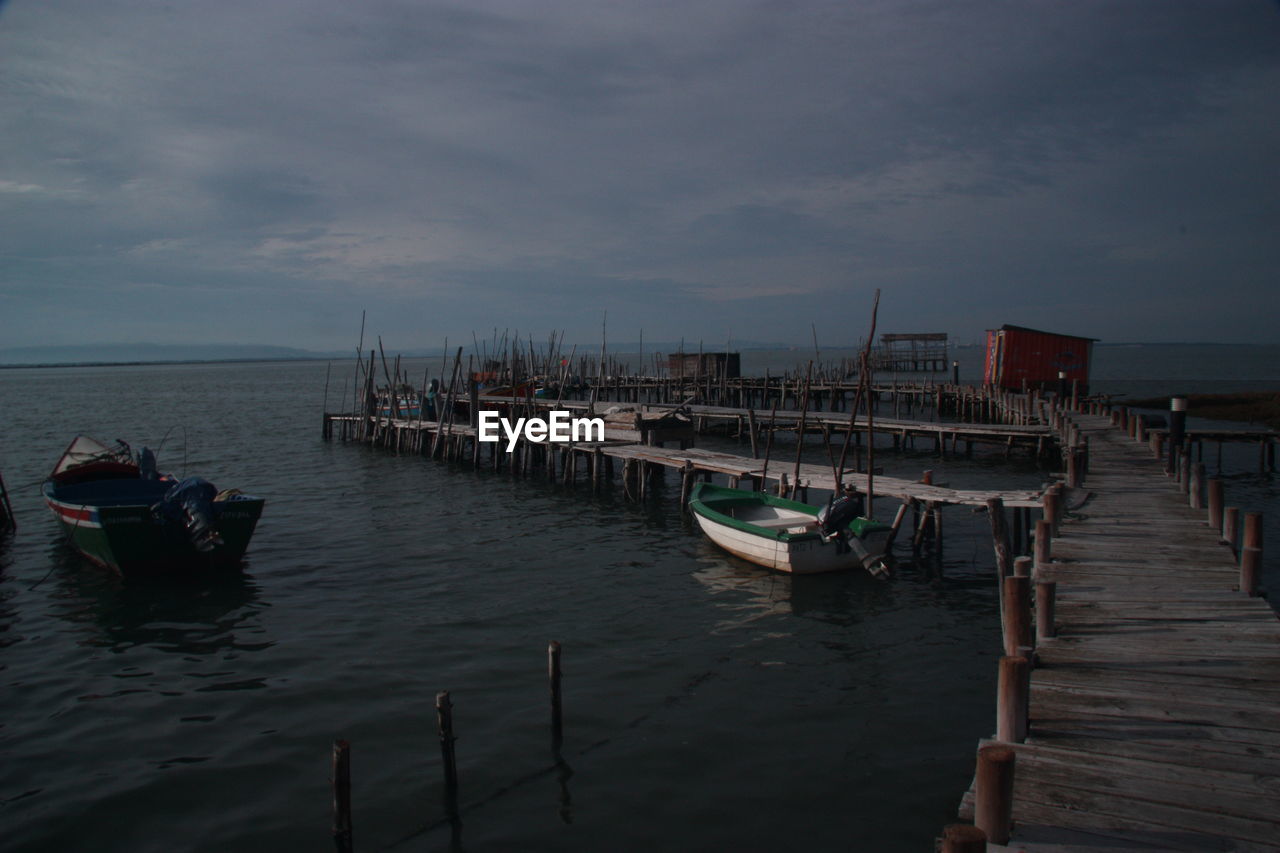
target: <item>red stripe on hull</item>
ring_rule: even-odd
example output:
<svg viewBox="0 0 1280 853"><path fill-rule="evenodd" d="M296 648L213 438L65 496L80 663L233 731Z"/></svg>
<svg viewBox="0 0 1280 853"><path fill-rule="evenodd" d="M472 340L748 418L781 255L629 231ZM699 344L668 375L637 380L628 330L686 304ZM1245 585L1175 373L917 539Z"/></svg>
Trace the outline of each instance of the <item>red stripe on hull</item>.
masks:
<svg viewBox="0 0 1280 853"><path fill-rule="evenodd" d="M92 510L84 507L74 507L55 503L51 501L49 503L50 508L64 520L72 523L81 522L92 522L94 514Z"/></svg>

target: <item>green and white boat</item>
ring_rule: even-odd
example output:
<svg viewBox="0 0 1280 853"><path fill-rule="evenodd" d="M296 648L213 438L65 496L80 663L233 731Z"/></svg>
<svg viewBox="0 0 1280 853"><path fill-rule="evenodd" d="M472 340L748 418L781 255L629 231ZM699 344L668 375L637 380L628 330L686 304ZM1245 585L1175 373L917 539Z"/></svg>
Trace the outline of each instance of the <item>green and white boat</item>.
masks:
<svg viewBox="0 0 1280 853"><path fill-rule="evenodd" d="M873 520L852 515L855 503L842 504L844 497L825 509L765 493L741 490L700 483L694 487L690 497L690 507L702 531L718 546L743 559L771 569L797 574L809 574L863 568L879 576L887 571L883 564L892 536L892 527Z"/></svg>
<svg viewBox="0 0 1280 853"><path fill-rule="evenodd" d="M91 562L126 575L149 573L178 573L201 569L232 569L240 565L264 506L264 500L232 490L219 492L213 485L198 477L180 480L156 472L152 453L144 447L136 456L123 441L111 446L81 435L69 445L43 486L45 501L58 520L71 545Z"/></svg>

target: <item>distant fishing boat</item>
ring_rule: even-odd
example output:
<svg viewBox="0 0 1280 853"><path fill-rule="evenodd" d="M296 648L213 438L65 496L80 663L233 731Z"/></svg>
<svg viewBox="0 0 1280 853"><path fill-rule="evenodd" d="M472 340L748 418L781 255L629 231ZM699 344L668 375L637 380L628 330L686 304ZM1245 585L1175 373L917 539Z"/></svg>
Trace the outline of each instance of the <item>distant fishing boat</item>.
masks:
<svg viewBox="0 0 1280 853"><path fill-rule="evenodd" d="M699 482L690 495L690 507L701 529L715 544L741 558L768 568L796 574L809 574L859 568L864 568L876 575L887 573L883 563L892 533L891 526L857 516L858 501L842 496L825 509L761 492L738 490Z"/></svg>
<svg viewBox="0 0 1280 853"><path fill-rule="evenodd" d="M231 490L220 492L209 482L198 477L179 480L156 471L154 454L145 447L135 455L124 441L111 447L86 436L78 436L65 450L42 489L47 503L73 547L91 562L127 575L142 573L171 573L194 568L229 568L240 564L262 511L265 500Z"/></svg>

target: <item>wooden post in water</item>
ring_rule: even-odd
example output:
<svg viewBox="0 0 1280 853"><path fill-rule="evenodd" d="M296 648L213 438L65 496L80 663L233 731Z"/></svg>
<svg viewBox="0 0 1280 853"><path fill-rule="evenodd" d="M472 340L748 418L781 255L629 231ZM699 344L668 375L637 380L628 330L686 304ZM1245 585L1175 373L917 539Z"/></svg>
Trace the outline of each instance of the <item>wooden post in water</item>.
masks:
<svg viewBox="0 0 1280 853"><path fill-rule="evenodd" d="M1001 581L1012 574L1013 568L1012 555L1006 518L1002 498L991 498L986 501L988 511L996 557L996 565L998 577Z"/></svg>
<svg viewBox="0 0 1280 853"><path fill-rule="evenodd" d="M995 744L989 744L979 748L977 758L977 770L975 778L975 825L985 833L989 842L1004 845L1009 841L1012 822L1013 789L1016 755L1012 748Z"/></svg>
<svg viewBox="0 0 1280 853"><path fill-rule="evenodd" d="M686 460L682 468L680 499L680 507L683 509L687 507L689 502L690 494L695 476L695 467L692 461Z"/></svg>
<svg viewBox="0 0 1280 853"><path fill-rule="evenodd" d="M332 834L338 853L352 853L352 822L350 788L350 744L347 740L338 739L333 742L332 765L333 819L332 826Z"/></svg>
<svg viewBox="0 0 1280 853"><path fill-rule="evenodd" d="M562 697L561 690L561 644L557 641L551 641L548 648L548 670L551 710L551 727L554 746L558 749L563 739Z"/></svg>
<svg viewBox="0 0 1280 853"><path fill-rule="evenodd" d="M914 502L908 497L903 500L896 512L886 546L886 553L890 550L897 536L904 519L909 506Z"/></svg>
<svg viewBox="0 0 1280 853"><path fill-rule="evenodd" d="M456 804L458 788L455 749L456 738L453 733L452 708L449 691L442 691L437 694L436 702L438 730L442 754L446 799L451 811L456 811Z"/></svg>
<svg viewBox="0 0 1280 853"><path fill-rule="evenodd" d="M1240 550L1240 590L1253 598L1259 595L1259 583L1262 564L1263 531L1262 522L1262 514L1258 512L1249 512L1244 514L1244 532L1242 546Z"/></svg>
<svg viewBox="0 0 1280 853"><path fill-rule="evenodd" d="M999 662L996 739L1008 743L1020 743L1026 740L1028 709L1025 702L1028 692L1025 687L1025 682L1029 679L1030 669L1029 661L1024 656L1002 656Z"/></svg>

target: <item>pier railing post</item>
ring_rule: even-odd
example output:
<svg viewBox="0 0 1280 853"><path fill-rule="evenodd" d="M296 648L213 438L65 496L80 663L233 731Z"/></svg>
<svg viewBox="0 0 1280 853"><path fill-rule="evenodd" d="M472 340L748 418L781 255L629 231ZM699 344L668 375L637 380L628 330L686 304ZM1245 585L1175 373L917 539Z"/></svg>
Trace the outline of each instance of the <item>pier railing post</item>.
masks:
<svg viewBox="0 0 1280 853"><path fill-rule="evenodd" d="M1056 602L1056 582L1040 580L1035 583L1035 612L1036 634L1038 639L1052 638L1056 636L1055 614Z"/></svg>
<svg viewBox="0 0 1280 853"><path fill-rule="evenodd" d="M1190 466L1190 474L1188 486L1189 506L1193 509L1204 509L1203 485L1205 477L1205 465L1199 461Z"/></svg>
<svg viewBox="0 0 1280 853"><path fill-rule="evenodd" d="M946 827L941 840L940 853L985 853L987 849L987 835L981 830L974 826L959 824L954 824Z"/></svg>
<svg viewBox="0 0 1280 853"><path fill-rule="evenodd" d="M1059 535L1059 524L1061 493L1056 486L1046 491L1043 497L1043 518L1050 523L1050 534L1055 537Z"/></svg>
<svg viewBox="0 0 1280 853"><path fill-rule="evenodd" d="M1016 754L1012 747L990 744L979 748L975 781L975 825L985 833L989 842L1004 845L1009 841L1012 822L1013 788Z"/></svg>
<svg viewBox="0 0 1280 853"><path fill-rule="evenodd" d="M1240 511L1239 507L1226 507L1223 513L1223 523L1221 541L1230 547L1234 555L1238 553Z"/></svg>
<svg viewBox="0 0 1280 853"><path fill-rule="evenodd" d="M1207 480L1207 524L1216 532L1221 533L1223 526L1224 487L1223 480L1219 477L1212 477Z"/></svg>
<svg viewBox="0 0 1280 853"><path fill-rule="evenodd" d="M1174 474L1178 471L1175 450L1181 450L1185 433L1185 424L1187 408L1187 398L1178 396L1170 399L1170 424L1168 436L1169 454L1165 473Z"/></svg>
<svg viewBox="0 0 1280 853"><path fill-rule="evenodd" d="M1034 570L1037 576L1048 566L1051 560L1052 525L1047 519L1038 519L1035 525L1034 562Z"/></svg>
<svg viewBox="0 0 1280 853"><path fill-rule="evenodd" d="M1025 741L1027 733L1028 706L1027 708L1028 684L1031 666L1027 658L1020 656L1006 656L1001 657L999 664L996 739L1006 743L1020 743Z"/></svg>
<svg viewBox="0 0 1280 853"><path fill-rule="evenodd" d="M1002 629L1005 654L1012 657L1018 656L1019 647L1032 647L1034 642L1031 629L1030 598L1030 578L1016 575L1004 578L1002 585Z"/></svg>
<svg viewBox="0 0 1280 853"><path fill-rule="evenodd" d="M1258 512L1245 513L1243 542L1240 551L1240 590L1253 598L1259 595L1259 584L1262 561L1263 531L1262 524L1262 514Z"/></svg>

